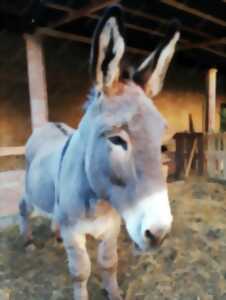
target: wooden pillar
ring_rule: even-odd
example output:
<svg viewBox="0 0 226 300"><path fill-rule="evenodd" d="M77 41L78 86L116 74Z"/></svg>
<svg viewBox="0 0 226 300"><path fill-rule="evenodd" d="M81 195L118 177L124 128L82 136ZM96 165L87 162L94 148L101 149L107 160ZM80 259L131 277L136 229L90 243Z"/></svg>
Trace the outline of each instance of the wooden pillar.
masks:
<svg viewBox="0 0 226 300"><path fill-rule="evenodd" d="M33 130L44 125L48 120L48 107L47 88L45 68L45 63L42 45L42 41L40 36L26 34L25 37L27 57L28 80L29 84L30 101L31 115L32 128Z"/></svg>
<svg viewBox="0 0 226 300"><path fill-rule="evenodd" d="M207 119L206 126L207 132L212 133L210 132L215 132L216 128L216 87L217 73L217 69L213 68L210 68L208 72L208 93L207 112Z"/></svg>

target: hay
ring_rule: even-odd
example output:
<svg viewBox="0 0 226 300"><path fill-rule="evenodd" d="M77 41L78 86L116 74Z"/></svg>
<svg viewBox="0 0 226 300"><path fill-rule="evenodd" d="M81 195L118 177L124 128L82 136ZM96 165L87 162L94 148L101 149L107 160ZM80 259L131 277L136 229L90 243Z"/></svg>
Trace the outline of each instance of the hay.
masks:
<svg viewBox="0 0 226 300"><path fill-rule="evenodd" d="M175 219L171 237L165 242L160 250L151 254L138 257L132 255L132 245L124 230L120 236L119 251L119 281L126 300L226 300L226 208L225 201L226 187L215 183L209 183L203 179L196 178L186 183L172 183L169 188L172 207ZM34 223L34 234L36 238L36 250L25 252L16 227L11 228L0 234L0 299L9 300L39 300L44 299L55 300L72 299L72 286L68 273L64 249L55 243L54 238L49 231L49 224L38 218ZM92 300L104 300L105 296L101 289L101 285L98 266L96 264L96 241L89 240L88 245L92 260L92 276L89 282L89 289Z"/></svg>

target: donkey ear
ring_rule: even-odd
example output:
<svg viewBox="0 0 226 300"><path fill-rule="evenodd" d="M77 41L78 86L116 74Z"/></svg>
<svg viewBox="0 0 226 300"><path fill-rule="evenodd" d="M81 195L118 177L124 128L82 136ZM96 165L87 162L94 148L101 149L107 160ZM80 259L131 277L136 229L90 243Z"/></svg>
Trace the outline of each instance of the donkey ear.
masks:
<svg viewBox="0 0 226 300"><path fill-rule="evenodd" d="M122 19L122 12L119 6L113 6L108 9L103 17L98 24L94 35L91 50L91 59L90 61L92 78L95 84L101 89L105 87L110 87L115 80L119 77L120 62L125 50L124 33L124 29Z"/></svg>
<svg viewBox="0 0 226 300"><path fill-rule="evenodd" d="M152 97L157 95L161 90L163 86L165 76L167 72L170 63L174 54L177 41L179 40L180 34L179 30L180 24L178 21L173 21L170 26L169 31L165 39L150 55L140 66L134 74L133 78L136 83L143 87L146 93Z"/></svg>

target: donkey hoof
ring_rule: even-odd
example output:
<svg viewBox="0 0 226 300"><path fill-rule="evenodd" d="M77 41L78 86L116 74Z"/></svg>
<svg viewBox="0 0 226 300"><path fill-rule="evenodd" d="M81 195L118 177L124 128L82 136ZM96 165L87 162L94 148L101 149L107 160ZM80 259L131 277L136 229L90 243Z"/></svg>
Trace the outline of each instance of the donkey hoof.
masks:
<svg viewBox="0 0 226 300"><path fill-rule="evenodd" d="M106 289L103 289L103 292L105 296L106 294L106 298L109 300L123 300L122 296L120 295L121 293L121 291L113 294L108 292Z"/></svg>
<svg viewBox="0 0 226 300"><path fill-rule="evenodd" d="M26 251L31 252L35 251L36 249L36 247L33 240L29 240L25 242L24 247Z"/></svg>
<svg viewBox="0 0 226 300"><path fill-rule="evenodd" d="M112 296L108 295L108 299L111 300L123 300L123 299L120 295L116 296L114 296L110 295Z"/></svg>
<svg viewBox="0 0 226 300"><path fill-rule="evenodd" d="M27 239L24 243L24 248L26 248L30 246L30 245L34 245L34 240L32 239Z"/></svg>

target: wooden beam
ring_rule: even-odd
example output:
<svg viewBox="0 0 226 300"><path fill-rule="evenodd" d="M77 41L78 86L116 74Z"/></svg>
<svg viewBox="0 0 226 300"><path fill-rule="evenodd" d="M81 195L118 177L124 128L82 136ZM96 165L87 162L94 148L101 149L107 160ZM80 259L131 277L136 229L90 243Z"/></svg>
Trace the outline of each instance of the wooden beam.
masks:
<svg viewBox="0 0 226 300"><path fill-rule="evenodd" d="M163 3L170 6L182 11L183 11L192 15L200 18L213 23L220 26L225 27L226 27L226 21L225 21L210 14L205 13L197 9L191 7L183 3L179 2L175 0L159 0Z"/></svg>
<svg viewBox="0 0 226 300"><path fill-rule="evenodd" d="M185 171L185 178L189 178L187 177L189 176L192 165L192 162L194 158L195 154L195 153L197 150L197 139L195 138L193 142L192 148L190 153L189 156L187 165Z"/></svg>
<svg viewBox="0 0 226 300"><path fill-rule="evenodd" d="M141 17L148 20L157 22L166 26L168 26L170 22L169 20L150 14L148 14L138 10L136 10L122 6L124 11L135 16ZM204 38L210 38L208 39L214 38L214 37L206 33L192 28L184 25L182 23L181 28L181 30L185 31Z"/></svg>
<svg viewBox="0 0 226 300"><path fill-rule="evenodd" d="M0 147L0 157L10 156L19 155L24 155L25 153L25 146L13 146L15 147L11 146L13 147Z"/></svg>
<svg viewBox="0 0 226 300"><path fill-rule="evenodd" d="M224 38L217 38L209 40L199 43L189 43L186 45L182 47L180 47L180 50L188 50L196 48L203 48L213 45L225 44L226 42L226 37L222 37Z"/></svg>
<svg viewBox="0 0 226 300"><path fill-rule="evenodd" d="M45 3L45 2L42 4L51 9L52 9L64 12L68 14L71 14L74 10L67 6L59 4L47 3L49 2Z"/></svg>
<svg viewBox="0 0 226 300"><path fill-rule="evenodd" d="M124 25L125 23L126 28L127 28L141 32L142 32L153 35L160 36L162 36L166 35L156 30L149 29L136 25L125 22ZM91 15L88 17L94 19L98 20L101 18L97 15Z"/></svg>
<svg viewBox="0 0 226 300"><path fill-rule="evenodd" d="M93 38L82 36L75 34L64 32L57 30L45 27L39 27L37 31L38 34L47 36L60 39L65 39L67 40L79 42L87 44L91 44ZM150 51L145 50L132 47L127 47L128 52L130 53L142 55L146 55L150 54Z"/></svg>
<svg viewBox="0 0 226 300"><path fill-rule="evenodd" d="M119 2L119 0L101 0L97 1L93 1L89 4L78 10L70 10L68 7L67 9L64 5L64 9L62 9L62 5L60 10L61 10L67 13L67 15L65 16L60 20L53 23L49 24L49 27L54 28L64 25L71 22L75 20L83 17L88 16L93 13L115 3ZM46 6L50 8L54 8L56 9L60 8L60 6L58 5L48 4L47 2Z"/></svg>
<svg viewBox="0 0 226 300"><path fill-rule="evenodd" d="M167 20L158 16L157 16L150 14L145 13L138 10L136 10L122 6L123 10L128 13L136 16L144 18L148 20L154 21L156 22L164 25L167 26L169 25L169 20ZM63 5L47 3L44 4L44 5L49 8L61 11L70 14L75 12L75 10ZM204 32L195 30L190 27L189 27L182 25L181 24L181 29L185 31L196 35L205 38L210 38L208 39L214 38L214 37ZM95 17L98 15L89 15L89 17Z"/></svg>
<svg viewBox="0 0 226 300"><path fill-rule="evenodd" d="M216 87L217 73L217 69L211 68L208 72L208 96L207 115L207 132L211 133L215 132L216 128Z"/></svg>
<svg viewBox="0 0 226 300"><path fill-rule="evenodd" d="M204 48L200 48L200 49L216 55L222 58L226 59L226 53L216 50L213 49L208 47L202 47Z"/></svg>
<svg viewBox="0 0 226 300"><path fill-rule="evenodd" d="M144 13L143 12L127 8L128 7L123 6L124 11L131 14L145 18L151 20L155 20L153 21L159 22L165 25L169 25L169 21L159 17ZM207 38L213 40L214 38L215 37L205 33L182 25L180 30L182 30L201 36L199 37ZM226 58L226 54L220 51L215 50L209 47L206 47L209 45L203 45L199 47L196 48L200 48L200 49L216 55L225 59ZM180 50L184 50L188 48L187 47L191 46L191 43L184 39L180 39L180 41L185 45L176 49ZM129 27L137 30L142 31L143 27L137 26L130 24L127 23L127 27ZM163 36L163 34L159 34L157 35ZM223 43L223 40L220 42Z"/></svg>
<svg viewBox="0 0 226 300"><path fill-rule="evenodd" d="M27 61L28 77L30 98L31 116L32 128L34 129L43 126L48 120L48 109L47 88L44 57L41 37L36 35L31 35L27 34L24 35L26 44L27 57Z"/></svg>
<svg viewBox="0 0 226 300"><path fill-rule="evenodd" d="M178 49L185 50L189 49L189 46L192 50L191 44L195 46L192 48L199 48L203 50L221 57L226 58L226 54L220 51L215 50L203 45L198 47L195 47L196 44L189 43L188 41L184 39L180 39L180 43L181 41L185 45ZM158 21L164 25L168 25L169 21L162 18L161 18L144 13L139 11L135 11L131 9L127 8L123 6L124 11L125 11L134 15L143 17L147 19ZM128 23L125 23L125 26L130 29L154 35L160 36L164 36L164 34L156 30L149 29L136 25ZM65 11L71 14L75 13L75 10L64 6L63 5L49 4L44 4L51 8L56 10ZM182 25L181 29L183 29L192 33L194 33L203 37L206 37L210 39L214 39L215 38L211 36L202 32L196 31ZM95 15L89 15L89 17L95 19L99 19L99 16L94 14ZM146 50L141 50L141 53L137 52L136 48L130 49L132 50L134 54L135 52L139 54L140 54ZM67 37L62 37L62 31L60 34L62 39L63 38L71 39L71 37L67 35ZM56 33L51 32L52 37ZM76 41L80 41L80 36L79 35L78 40ZM73 41L73 36L72 39Z"/></svg>
<svg viewBox="0 0 226 300"><path fill-rule="evenodd" d="M41 27L37 29L37 34L42 35L43 35L59 39L64 39L72 41L81 42L81 43L90 44L92 39L88 37L83 36L72 33L69 33L53 29L46 27Z"/></svg>
<svg viewBox="0 0 226 300"><path fill-rule="evenodd" d="M43 35L55 38L62 39L90 44L92 40L91 38L71 33L69 33L49 28L45 27L40 27L37 29L37 33ZM150 54L150 51L133 47L127 47L128 52L134 54L145 55ZM206 48L199 48L205 51L209 52L225 59L226 59L226 54L220 51L215 50L208 47L204 47ZM164 34L160 33L156 33L157 35L161 36ZM187 41L183 40L186 46Z"/></svg>

